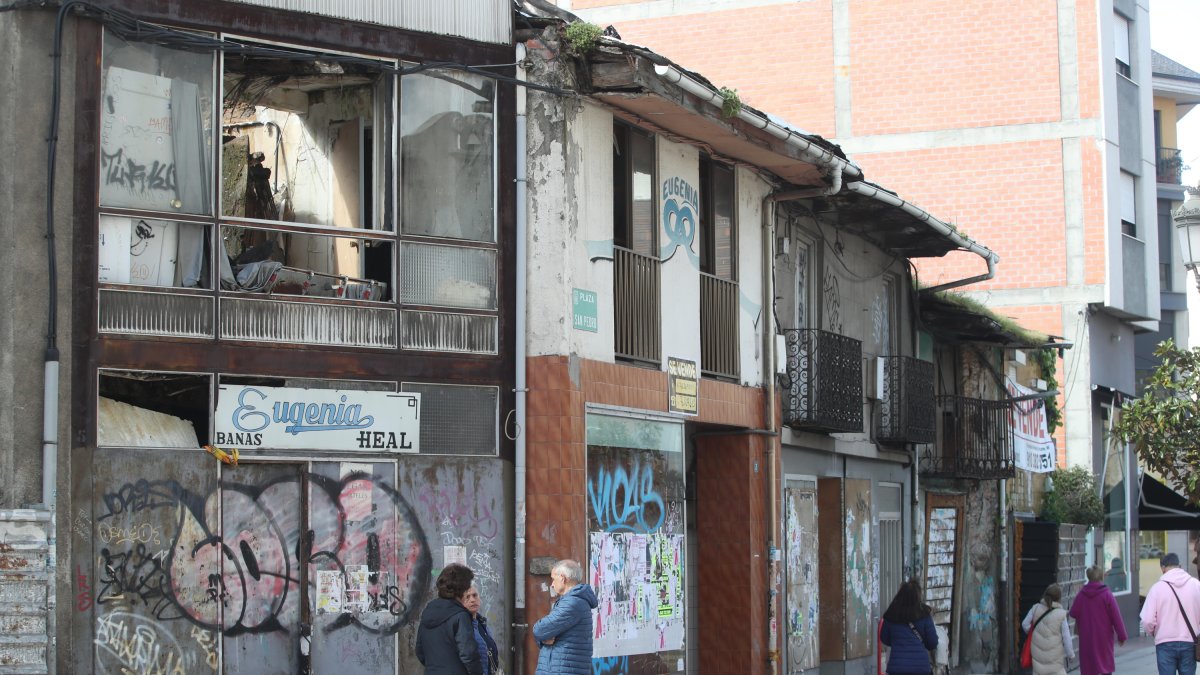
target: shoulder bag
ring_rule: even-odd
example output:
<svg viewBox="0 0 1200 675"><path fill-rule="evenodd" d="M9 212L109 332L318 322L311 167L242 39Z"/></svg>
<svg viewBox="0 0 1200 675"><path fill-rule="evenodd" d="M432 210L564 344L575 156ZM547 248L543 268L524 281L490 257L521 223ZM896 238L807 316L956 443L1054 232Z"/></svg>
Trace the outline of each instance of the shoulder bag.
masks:
<svg viewBox="0 0 1200 675"><path fill-rule="evenodd" d="M1020 656L1020 666L1023 668L1032 668L1032 655L1031 651L1033 636L1038 624L1054 611L1054 607L1048 607L1046 611L1032 624L1031 628L1027 634Z"/></svg>
<svg viewBox="0 0 1200 675"><path fill-rule="evenodd" d="M1190 634L1192 635L1194 644L1194 656L1197 661L1200 661L1200 639L1197 635L1191 624L1187 614L1177 593L1174 588L1170 583L1164 582L1175 596L1182 616Z"/></svg>
<svg viewBox="0 0 1200 675"><path fill-rule="evenodd" d="M909 621L908 626L918 641L918 645L924 647L924 640L921 634L915 627L914 623L910 622ZM929 657L932 673L936 673L936 662L934 658L932 650L929 650Z"/></svg>

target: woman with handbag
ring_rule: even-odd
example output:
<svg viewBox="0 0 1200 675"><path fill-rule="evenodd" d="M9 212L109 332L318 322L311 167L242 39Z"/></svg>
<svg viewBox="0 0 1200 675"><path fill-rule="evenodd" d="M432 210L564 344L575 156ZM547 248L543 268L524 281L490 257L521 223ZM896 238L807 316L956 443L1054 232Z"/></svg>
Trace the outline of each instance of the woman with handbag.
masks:
<svg viewBox="0 0 1200 675"><path fill-rule="evenodd" d="M902 584L883 616L880 638L881 642L890 648L886 671L887 675L930 675L933 671L929 652L937 647L938 639L930 608L921 602L921 589L918 582L911 580Z"/></svg>
<svg viewBox="0 0 1200 675"><path fill-rule="evenodd" d="M1034 675L1066 675L1066 660L1075 658L1075 651L1068 621L1068 612L1061 607L1062 589L1056 584L1050 584L1044 593L1040 601L1031 608L1021 624L1027 635L1026 640Z"/></svg>

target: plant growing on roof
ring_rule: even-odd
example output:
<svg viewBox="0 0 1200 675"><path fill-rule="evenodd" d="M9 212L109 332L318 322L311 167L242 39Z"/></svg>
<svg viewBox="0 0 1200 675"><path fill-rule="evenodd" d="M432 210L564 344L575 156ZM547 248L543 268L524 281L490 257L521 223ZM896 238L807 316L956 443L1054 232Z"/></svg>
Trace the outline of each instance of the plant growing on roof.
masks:
<svg viewBox="0 0 1200 675"><path fill-rule="evenodd" d="M1041 371L1041 379L1045 381L1048 391L1058 390L1058 382L1056 378L1057 362L1057 352L1052 348L1045 348L1035 351L1036 359ZM1061 423L1062 416L1057 397L1044 399L1047 432L1052 435Z"/></svg>
<svg viewBox="0 0 1200 675"><path fill-rule="evenodd" d="M1068 468L1060 468L1051 473L1052 487L1044 494L1041 516L1043 520L1059 523L1069 523L1093 526L1101 524L1104 519L1104 507L1097 490L1095 478L1088 468L1081 466Z"/></svg>
<svg viewBox="0 0 1200 675"><path fill-rule="evenodd" d="M566 26L564 36L571 51L577 55L586 55L595 50L603 31L598 25L582 21L577 21Z"/></svg>
<svg viewBox="0 0 1200 675"><path fill-rule="evenodd" d="M742 103L738 94L737 90L726 87L722 87L717 91L722 100L721 108L723 117L727 119L731 119L739 114L742 108Z"/></svg>
<svg viewBox="0 0 1200 675"><path fill-rule="evenodd" d="M1167 484L1180 489L1194 503L1200 504L1200 348L1180 349L1169 339L1158 346L1154 354L1161 362L1145 382L1142 396L1124 403L1112 428L1113 435L1119 439L1133 443L1143 466L1165 479Z"/></svg>

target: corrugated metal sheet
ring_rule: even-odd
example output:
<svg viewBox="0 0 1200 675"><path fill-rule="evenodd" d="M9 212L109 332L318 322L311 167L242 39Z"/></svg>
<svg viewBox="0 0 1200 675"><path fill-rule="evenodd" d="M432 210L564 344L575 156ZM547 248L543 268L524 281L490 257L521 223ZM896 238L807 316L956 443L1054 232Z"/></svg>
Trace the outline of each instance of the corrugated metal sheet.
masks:
<svg viewBox="0 0 1200 675"><path fill-rule="evenodd" d="M408 349L493 354L497 353L497 317L414 311L402 311L403 346Z"/></svg>
<svg viewBox="0 0 1200 675"><path fill-rule="evenodd" d="M213 337L212 298L207 296L184 295L103 289L99 292L99 332L104 333L113 333L191 337Z"/></svg>
<svg viewBox="0 0 1200 675"><path fill-rule="evenodd" d="M1 511L0 516L0 584L0 673L48 673L49 635L48 620L54 611L53 595L49 592L54 581L49 514L45 512L21 511Z"/></svg>
<svg viewBox="0 0 1200 675"><path fill-rule="evenodd" d="M511 41L512 19L511 4L505 0L403 0L399 2L392 0L241 0L246 4L314 14L424 32L456 36L484 42L505 44Z"/></svg>
<svg viewBox="0 0 1200 675"><path fill-rule="evenodd" d="M394 309L283 302L272 300L225 298L220 303L221 339L363 347L395 348L396 344L395 313Z"/></svg>

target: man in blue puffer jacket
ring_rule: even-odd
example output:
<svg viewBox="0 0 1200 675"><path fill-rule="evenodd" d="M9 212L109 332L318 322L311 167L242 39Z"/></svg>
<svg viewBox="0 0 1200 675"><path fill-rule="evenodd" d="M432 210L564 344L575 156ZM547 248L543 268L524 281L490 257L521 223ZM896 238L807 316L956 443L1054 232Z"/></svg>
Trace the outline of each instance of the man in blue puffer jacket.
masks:
<svg viewBox="0 0 1200 675"><path fill-rule="evenodd" d="M588 584L583 583L583 570L578 562L571 560L560 560L551 570L551 588L558 597L550 613L534 625L533 634L540 648L536 674L541 675L591 675L593 643L592 632L592 610L599 604L596 595Z"/></svg>

